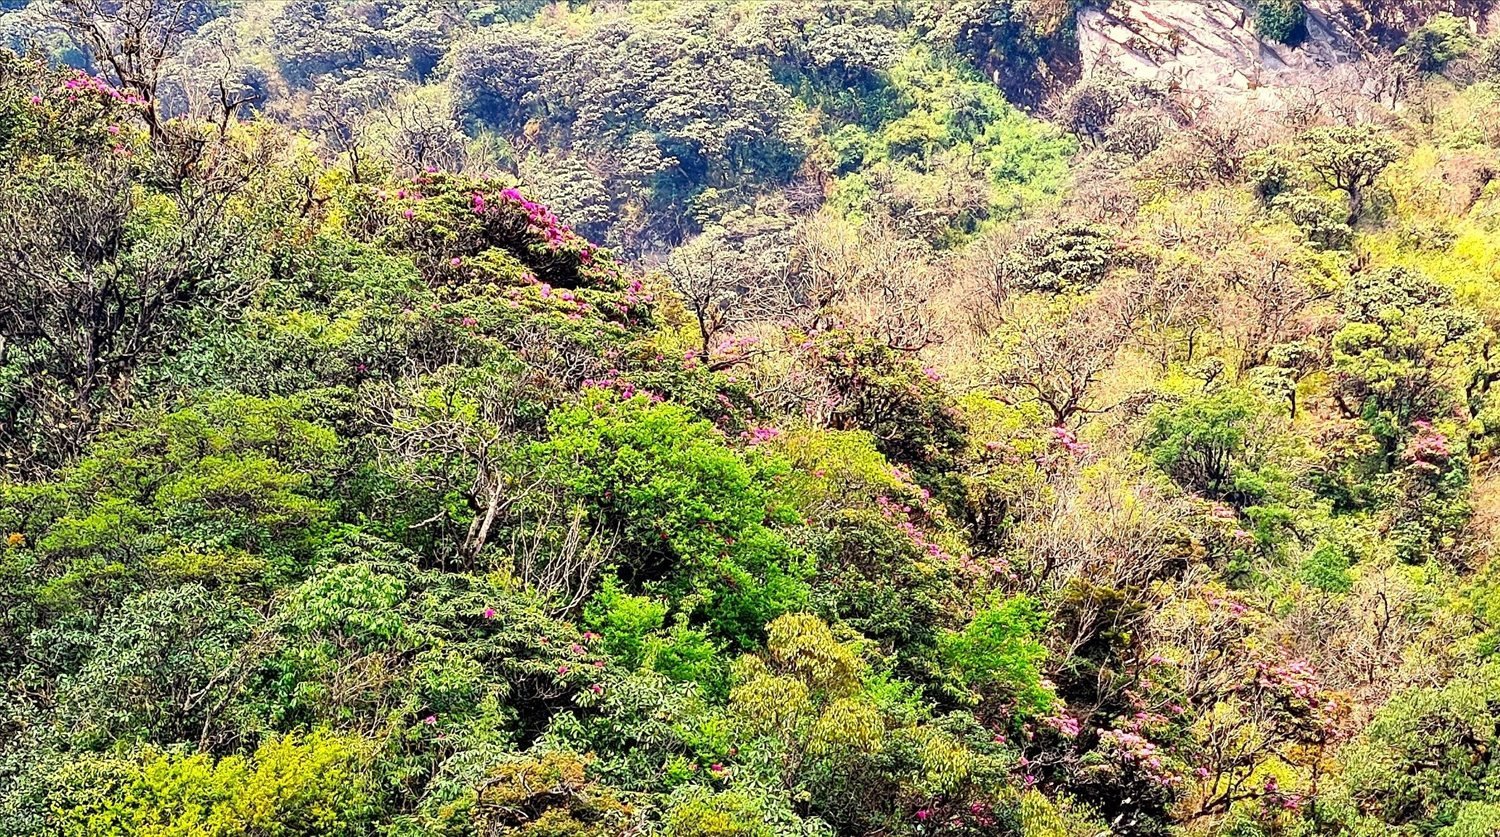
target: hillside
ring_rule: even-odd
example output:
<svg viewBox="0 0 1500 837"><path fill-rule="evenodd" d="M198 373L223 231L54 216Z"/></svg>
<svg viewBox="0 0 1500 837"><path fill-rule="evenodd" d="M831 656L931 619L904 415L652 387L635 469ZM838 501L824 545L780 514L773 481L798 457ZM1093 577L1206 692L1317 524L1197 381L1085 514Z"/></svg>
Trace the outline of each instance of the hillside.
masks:
<svg viewBox="0 0 1500 837"><path fill-rule="evenodd" d="M1500 476L1500 40L1486 3L1120 1L1110 4L873 0L359 3L67 0L5 5L0 93L0 835L659 837L1149 837L1487 837L1500 832Z"/></svg>

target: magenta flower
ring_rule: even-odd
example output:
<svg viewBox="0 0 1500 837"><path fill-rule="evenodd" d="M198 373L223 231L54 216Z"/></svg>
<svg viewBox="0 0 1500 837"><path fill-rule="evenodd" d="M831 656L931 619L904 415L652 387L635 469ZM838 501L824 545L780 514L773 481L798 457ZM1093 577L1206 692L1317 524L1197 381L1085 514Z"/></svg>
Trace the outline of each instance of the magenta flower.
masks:
<svg viewBox="0 0 1500 837"><path fill-rule="evenodd" d="M450 267L457 268L461 266L462 262L461 257L454 257L449 261Z"/></svg>
<svg viewBox="0 0 1500 837"><path fill-rule="evenodd" d="M496 611L491 607L487 607L482 614L485 619L494 619L496 616Z"/></svg>

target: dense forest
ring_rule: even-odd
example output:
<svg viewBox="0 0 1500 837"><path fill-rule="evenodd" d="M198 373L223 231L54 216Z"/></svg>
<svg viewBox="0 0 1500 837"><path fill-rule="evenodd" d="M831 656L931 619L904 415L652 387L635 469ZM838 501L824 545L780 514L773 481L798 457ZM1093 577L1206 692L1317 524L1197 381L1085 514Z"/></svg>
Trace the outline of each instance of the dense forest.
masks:
<svg viewBox="0 0 1500 837"><path fill-rule="evenodd" d="M1218 0L1262 55L1298 57L1337 40L1337 61L1233 89L1206 89L1104 60L1080 21L1154 15L1178 0L509 0L35 0L0 7L0 375L0 835L509 837L1104 837L1500 836L1500 527L1500 37L1482 0Z"/></svg>

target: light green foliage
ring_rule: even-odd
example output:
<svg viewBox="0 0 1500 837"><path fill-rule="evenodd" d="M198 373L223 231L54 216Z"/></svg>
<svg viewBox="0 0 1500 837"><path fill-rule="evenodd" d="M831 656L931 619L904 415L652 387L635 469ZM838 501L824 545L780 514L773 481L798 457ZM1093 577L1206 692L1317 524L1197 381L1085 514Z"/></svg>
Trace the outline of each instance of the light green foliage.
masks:
<svg viewBox="0 0 1500 837"><path fill-rule="evenodd" d="M691 793L683 794L671 804L665 816L664 834L670 837L772 837L777 833L767 821L762 803L753 796L742 792L730 791L709 794L697 788Z"/></svg>
<svg viewBox="0 0 1500 837"><path fill-rule="evenodd" d="M395 643L403 627L397 609L406 598L408 592L398 578L374 570L367 564L337 565L293 590L285 612L294 629L303 633L324 635L337 644L353 644L368 648L377 648Z"/></svg>
<svg viewBox="0 0 1500 837"><path fill-rule="evenodd" d="M1301 580L1311 587L1330 593L1346 593L1351 589L1353 582L1349 571L1350 559L1337 544L1325 543L1318 546L1303 562L1300 569Z"/></svg>
<svg viewBox="0 0 1500 837"><path fill-rule="evenodd" d="M1229 498L1241 504L1253 503L1265 498L1269 488L1260 469L1265 466L1268 423L1263 415L1263 407L1247 392L1234 388L1206 395L1190 395L1178 404L1160 406L1153 412L1150 435L1145 440L1155 464L1186 488L1200 492L1211 498Z"/></svg>
<svg viewBox="0 0 1500 837"><path fill-rule="evenodd" d="M1339 373L1339 385L1390 452L1413 421L1440 416L1467 387L1473 374L1471 347L1480 336L1481 325L1472 313L1456 306L1452 291L1406 268L1391 268L1356 275L1343 292L1344 325L1333 338L1334 369Z"/></svg>
<svg viewBox="0 0 1500 837"><path fill-rule="evenodd" d="M1421 71L1434 72L1443 70L1449 63L1467 56L1478 46L1478 39L1470 29L1468 21L1447 12L1439 12L1431 17L1428 21L1408 35L1406 41L1396 53L1396 57L1407 61Z"/></svg>
<svg viewBox="0 0 1500 837"><path fill-rule="evenodd" d="M1442 837L1484 837L1500 831L1500 805L1490 802L1467 802L1460 807L1452 824L1439 829L1436 833Z"/></svg>
<svg viewBox="0 0 1500 837"><path fill-rule="evenodd" d="M571 752L546 752L537 757L514 760L498 766L486 779L478 795L473 824L482 834L493 835L536 837L609 837L627 828L632 820L632 809L607 788L598 786L588 779L588 763Z"/></svg>
<svg viewBox="0 0 1500 837"><path fill-rule="evenodd" d="M611 656L628 667L638 667L646 660L648 637L663 628L668 606L645 596L632 595L623 591L617 579L606 579L602 589L591 600L585 614L586 623L605 637L605 648Z"/></svg>
<svg viewBox="0 0 1500 837"><path fill-rule="evenodd" d="M1413 824L1420 828L1453 822L1467 802L1489 800L1496 779L1487 759L1476 759L1472 756L1493 746L1497 728L1493 710L1498 685L1495 668L1487 664L1442 687L1411 689L1396 696L1375 718L1359 740L1344 755L1345 778L1352 801L1363 814L1394 826ZM1470 810L1470 821L1481 812Z"/></svg>
<svg viewBox="0 0 1500 837"><path fill-rule="evenodd" d="M1055 705L1055 696L1041 682L1041 668L1047 652L1037 639L1045 625L1046 616L1026 597L1013 597L981 611L960 631L945 633L940 640L941 656L951 668L954 686L976 703L994 700L1010 705L1023 716L1043 715Z"/></svg>
<svg viewBox="0 0 1500 837"><path fill-rule="evenodd" d="M1312 242L1329 249L1339 249L1349 245L1352 235L1343 207L1335 200L1313 193L1295 189L1277 194L1270 200L1270 206L1275 210L1286 215L1306 236Z"/></svg>
<svg viewBox="0 0 1500 837"><path fill-rule="evenodd" d="M1351 225L1362 217L1367 206L1369 191L1383 171L1399 157L1401 148L1396 139L1381 129L1369 125L1354 127L1313 128L1297 138L1295 147L1301 161L1308 166L1324 186L1344 193L1348 203L1348 221Z"/></svg>
<svg viewBox="0 0 1500 837"><path fill-rule="evenodd" d="M146 751L137 760L100 763L105 775L90 774L87 761L76 771L65 773L53 799L63 835L160 835L164 837L211 835L218 837L258 833L293 835L354 835L366 833L377 792L368 767L371 754L365 741L356 737L317 732L304 736L289 736L264 742L251 758L231 756L216 760L207 755Z"/></svg>
<svg viewBox="0 0 1500 837"><path fill-rule="evenodd" d="M988 219L1010 216L1053 193L1063 176L1069 140L1025 117L995 90L964 69L920 47L910 51L889 70L889 90L900 110L888 120L869 129L846 127L834 136L835 149L851 172L838 184L835 202L845 212L859 217L886 216L899 227L937 243L956 243L960 234L976 231Z"/></svg>
<svg viewBox="0 0 1500 837"><path fill-rule="evenodd" d="M338 463L339 440L329 428L305 416L317 398L263 400L246 397L225 397L167 415L137 431L123 434L101 445L54 483L22 487L1 486L4 526L27 535L28 553L51 569L28 579L37 600L53 608L77 607L86 593L114 595L152 578L201 578L224 584L255 577L266 569L285 573L296 556L305 552L311 530L330 515L331 504L313 495Z"/></svg>
<svg viewBox="0 0 1500 837"><path fill-rule="evenodd" d="M621 567L622 578L669 594L676 608L703 615L721 637L743 645L749 643L769 618L797 606L805 598L805 558L768 523L790 522L778 489L785 467L771 459L743 455L730 448L716 429L672 404L651 404L644 395L626 401L593 389L580 405L555 412L549 420L549 439L532 447L527 455L557 484L586 505L606 531L618 533L620 551L632 559Z"/></svg>

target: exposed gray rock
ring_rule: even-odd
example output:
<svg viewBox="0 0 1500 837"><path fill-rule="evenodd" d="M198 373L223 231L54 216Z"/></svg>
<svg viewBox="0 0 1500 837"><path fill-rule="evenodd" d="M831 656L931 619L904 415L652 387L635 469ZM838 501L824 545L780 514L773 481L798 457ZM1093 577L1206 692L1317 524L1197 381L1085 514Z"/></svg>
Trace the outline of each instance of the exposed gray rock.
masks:
<svg viewBox="0 0 1500 837"><path fill-rule="evenodd" d="M1114 0L1107 9L1087 8L1078 13L1078 39L1085 74L1109 67L1131 76L1169 84L1182 89L1238 98L1256 99L1258 90L1305 86L1334 68L1358 61L1364 55L1355 37L1340 25L1338 16L1321 2L1308 3L1307 38L1296 48L1260 39L1253 30L1251 10L1229 0Z"/></svg>

